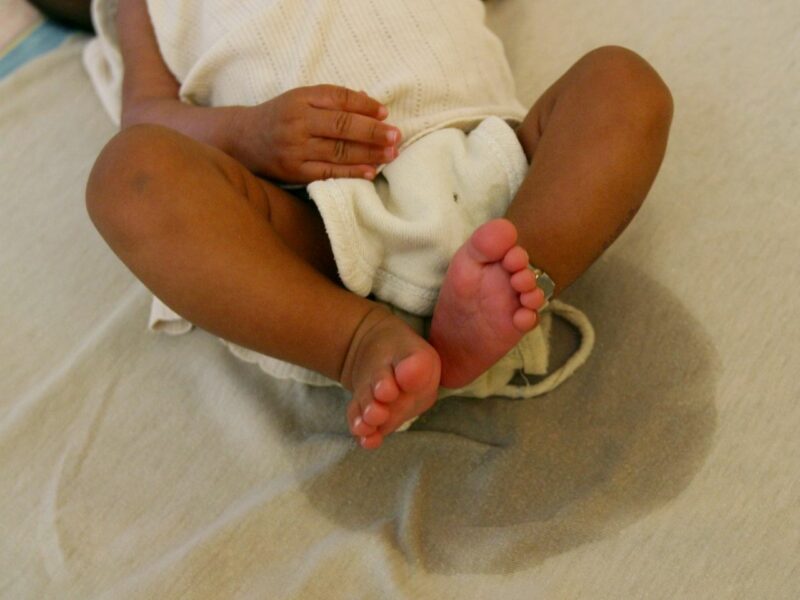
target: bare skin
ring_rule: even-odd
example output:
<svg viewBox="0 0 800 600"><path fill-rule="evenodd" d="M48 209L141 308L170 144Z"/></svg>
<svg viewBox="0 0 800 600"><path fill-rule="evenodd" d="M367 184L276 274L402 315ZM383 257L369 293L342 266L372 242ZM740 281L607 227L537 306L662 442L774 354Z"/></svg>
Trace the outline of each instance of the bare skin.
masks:
<svg viewBox="0 0 800 600"><path fill-rule="evenodd" d="M453 257L444 280L433 316L429 340L442 358L442 371L441 385L452 388L465 386L487 370L519 342L523 335L534 328L538 319L536 311L544 304L544 296L528 266L529 260L527 252L516 244L517 230L509 220L497 219L480 226ZM476 344L480 344L480 351L475 352Z"/></svg>
<svg viewBox="0 0 800 600"><path fill-rule="evenodd" d="M532 262L546 271L555 279L557 296L580 276L613 242L625 229L638 211L659 169L666 147L672 115L672 98L664 83L645 61L630 51L615 46L594 50L582 58L539 98L518 130L518 136L532 165L506 216L517 228L520 246L526 250ZM452 334L438 337L434 326L430 341L440 353L444 380L460 386L470 375L459 373L466 362L463 349L486 345L486 332L481 330L481 320L458 319L460 327L450 329ZM452 294L447 289L461 286L452 280L454 261L442 289L434 320L443 322L451 318L450 311L457 313L468 309L450 301ZM365 438L370 445L379 445L373 438L393 431L395 421L388 420ZM515 307L495 314L499 320L508 319ZM497 289L501 295L509 290L501 285ZM458 378L451 380L448 372L458 373ZM500 355L503 344L499 344L494 353Z"/></svg>
<svg viewBox="0 0 800 600"><path fill-rule="evenodd" d="M339 286L330 247L317 211L254 173L287 181L309 181L324 176L370 177L377 163L390 160L399 141L379 104L358 92L305 88L258 107L201 108L184 105L177 100L177 84L165 70L139 0L120 2L120 38L126 66L123 129L100 154L87 186L87 208L100 233L132 272L173 309L202 328L254 350L311 368L339 381L354 394L346 412L350 430L365 448L377 448L397 426L431 408L440 384L455 388L478 377L538 323L537 311L544 299L526 265L529 259L555 279L558 293L572 283L620 234L640 206L661 164L673 109L668 89L648 64L638 56L621 48L602 48L582 58L536 102L517 133L532 166L505 218L480 227L453 258L434 315L430 340L425 340L379 305L350 293ZM253 130L253 115L272 115L278 124L289 111L303 111L321 132L302 139L290 130L281 134L310 159L256 162L258 143L272 149L270 130L245 145L242 130ZM326 129L326 121L348 125Z"/></svg>

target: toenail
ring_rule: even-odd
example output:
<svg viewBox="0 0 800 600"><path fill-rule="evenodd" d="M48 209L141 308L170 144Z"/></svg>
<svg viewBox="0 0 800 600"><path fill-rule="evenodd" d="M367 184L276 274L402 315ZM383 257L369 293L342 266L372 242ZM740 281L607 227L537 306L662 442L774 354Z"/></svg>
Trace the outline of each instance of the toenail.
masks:
<svg viewBox="0 0 800 600"><path fill-rule="evenodd" d="M386 409L375 404L376 403L371 403L365 408L363 413L364 417L369 415L373 416L373 420L377 419L382 421L382 416L386 411Z"/></svg>

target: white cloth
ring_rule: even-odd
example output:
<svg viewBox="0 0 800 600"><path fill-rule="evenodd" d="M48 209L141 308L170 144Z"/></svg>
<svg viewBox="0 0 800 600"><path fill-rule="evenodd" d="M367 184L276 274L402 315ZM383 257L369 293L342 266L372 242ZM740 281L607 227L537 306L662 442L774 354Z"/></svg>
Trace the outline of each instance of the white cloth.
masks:
<svg viewBox="0 0 800 600"><path fill-rule="evenodd" d="M388 107L391 122L403 131L403 145L408 145L428 132L448 126L473 125L491 115L519 122L527 112L516 97L514 81L501 42L485 24L485 10L481 0L396 0L388 3L375 0L304 0L147 0L147 4L162 57L179 82L181 99L195 104L213 106L259 104L293 88L330 82L368 93ZM113 119L119 123L122 64L117 46L115 28L116 0L98 0L93 3L93 18L99 37L87 50L86 61L90 75Z"/></svg>
<svg viewBox="0 0 800 600"><path fill-rule="evenodd" d="M308 189L323 218L342 282L352 291L363 296L371 294L406 311L421 315L431 315L447 268L453 255L479 225L503 215L527 172L528 162L514 131L501 119L491 116L468 134L456 128L442 129L427 135L408 147L396 160L387 165L374 183L361 179L331 179L313 182Z"/></svg>

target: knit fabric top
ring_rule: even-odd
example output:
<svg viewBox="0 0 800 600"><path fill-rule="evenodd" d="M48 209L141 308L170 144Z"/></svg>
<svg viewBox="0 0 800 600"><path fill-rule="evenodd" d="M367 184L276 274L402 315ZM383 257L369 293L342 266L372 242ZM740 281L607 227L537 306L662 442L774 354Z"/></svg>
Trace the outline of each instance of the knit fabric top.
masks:
<svg viewBox="0 0 800 600"><path fill-rule="evenodd" d="M513 123L521 121L526 111L516 98L512 75L500 40L486 27L484 5L478 0L148 0L149 11L163 59L181 84L181 98L194 104L216 106L259 104L296 87L327 83L363 90L389 108L388 122L402 129L404 145L436 128L474 124L492 114Z"/></svg>

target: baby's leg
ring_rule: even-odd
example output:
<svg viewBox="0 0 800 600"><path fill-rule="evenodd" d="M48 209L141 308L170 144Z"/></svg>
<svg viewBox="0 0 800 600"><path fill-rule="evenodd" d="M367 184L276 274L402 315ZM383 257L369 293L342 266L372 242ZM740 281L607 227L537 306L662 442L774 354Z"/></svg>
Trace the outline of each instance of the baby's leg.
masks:
<svg viewBox="0 0 800 600"><path fill-rule="evenodd" d="M526 258L552 276L558 294L580 276L623 231L640 207L656 175L664 155L672 113L671 95L660 77L641 57L621 47L604 47L585 55L541 96L520 127L517 134L532 166L508 211L505 228L495 222L483 226L481 243L499 248L491 260L485 256L475 261L475 235L456 255L446 276L433 319L430 340L442 359L442 384L449 387L461 386L476 378L507 352L537 321L532 311L541 304L541 296L530 292L531 273L519 271L519 250L514 247L515 240L527 253Z"/></svg>
<svg viewBox="0 0 800 600"><path fill-rule="evenodd" d="M590 52L574 65L539 98L520 127L517 134L532 165L506 216L518 228L520 243L528 252L532 263L546 271L556 282L556 294L569 286L605 251L627 226L640 208L658 172L665 152L673 108L671 95L665 83L646 61L631 51L618 47L603 47Z"/></svg>
<svg viewBox="0 0 800 600"><path fill-rule="evenodd" d="M381 306L348 292L333 282L335 267L323 225L316 210L277 187L255 177L239 163L223 153L164 127L138 126L125 130L112 139L98 158L87 186L87 206L93 222L116 254L146 286L187 320L236 344L319 371L353 391L354 398L347 412L352 433L361 436L364 447L377 447L383 438L374 428L384 424L391 430L433 405L439 382L439 358L429 344Z"/></svg>

